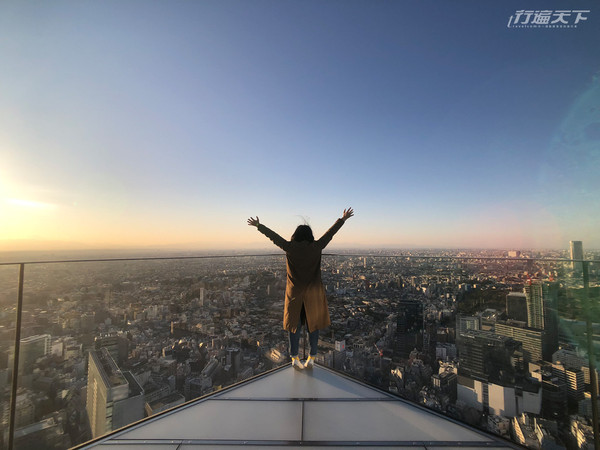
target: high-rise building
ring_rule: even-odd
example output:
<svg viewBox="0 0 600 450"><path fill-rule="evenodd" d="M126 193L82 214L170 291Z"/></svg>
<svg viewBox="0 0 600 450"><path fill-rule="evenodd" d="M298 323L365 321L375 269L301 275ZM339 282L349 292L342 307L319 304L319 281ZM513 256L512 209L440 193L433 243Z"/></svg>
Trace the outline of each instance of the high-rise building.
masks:
<svg viewBox="0 0 600 450"><path fill-rule="evenodd" d="M527 323L528 327L539 329L544 329L544 314L542 292L542 287L541 283L534 283L530 281L524 288L524 292L526 296L527 316Z"/></svg>
<svg viewBox="0 0 600 450"><path fill-rule="evenodd" d="M567 408L567 384L557 376L553 374L552 364L542 361L538 362L530 362L528 365L528 371L531 377L542 383L542 415L546 418L555 420L564 415Z"/></svg>
<svg viewBox="0 0 600 450"><path fill-rule="evenodd" d="M473 378L466 376L459 375L457 386L457 399L478 410L486 412L491 416L495 415L498 416L511 417L524 412L535 414L540 414L542 403L542 390L539 382L530 380L524 381L518 385L511 383L496 384L477 377Z"/></svg>
<svg viewBox="0 0 600 450"><path fill-rule="evenodd" d="M99 350L89 351L88 372L87 399L86 406L92 434L94 438L138 420L144 418L144 393L142 388L130 372L121 372L108 350L104 347Z"/></svg>
<svg viewBox="0 0 600 450"><path fill-rule="evenodd" d="M535 329L544 330L543 357L545 361L550 361L554 352L558 349L558 283L546 281L534 281L526 284L524 288L524 292L526 296L527 310L527 327Z"/></svg>
<svg viewBox="0 0 600 450"><path fill-rule="evenodd" d="M420 349L422 347L423 321L423 303L418 300L401 300L398 305L397 323L396 332L396 349L398 354L404 358L408 358L411 351L416 348Z"/></svg>
<svg viewBox="0 0 600 450"><path fill-rule="evenodd" d="M127 360L129 349L129 342L126 336L122 334L112 333L105 334L95 337L94 344L94 348L98 350L105 347L117 364L121 364Z"/></svg>
<svg viewBox="0 0 600 450"><path fill-rule="evenodd" d="M576 406L578 402L584 398L584 394L585 386L583 370L570 368L559 362L552 364L552 374L565 383L567 390L567 397L570 403Z"/></svg>
<svg viewBox="0 0 600 450"><path fill-rule="evenodd" d="M509 292L506 297L506 312L508 319L516 320L518 321L527 322L527 307L526 294L522 292Z"/></svg>
<svg viewBox="0 0 600 450"><path fill-rule="evenodd" d="M505 378L510 377L514 369L512 364L514 353L520 349L521 344L506 336L501 336L490 331L474 330L470 330L460 335L460 340L457 340L460 365L459 370L459 375L463 375L469 377L476 377L497 382L501 381Z"/></svg>
<svg viewBox="0 0 600 450"><path fill-rule="evenodd" d="M591 373L589 367L589 360L579 355L573 351L565 349L560 349L552 355L552 362L555 363L559 362L565 365L566 367L574 369L581 369L584 375L584 380L587 390L591 391ZM596 368L596 378L597 388L600 392L600 375Z"/></svg>
<svg viewBox="0 0 600 450"><path fill-rule="evenodd" d="M523 361L526 363L543 360L543 342L545 335L545 331L537 329L534 329L510 322L502 322L498 321L495 326L495 333L501 336L509 337L521 343L522 345Z"/></svg>
<svg viewBox="0 0 600 450"><path fill-rule="evenodd" d="M570 241L570 259L575 260L583 260L583 250L582 241ZM582 262L572 261L572 268L576 274L582 274L582 266L583 266Z"/></svg>
<svg viewBox="0 0 600 450"><path fill-rule="evenodd" d="M31 373L35 367L36 360L51 353L51 335L47 334L31 336L20 339L19 365L18 370L20 375ZM14 360L14 345L8 359L8 364L11 368Z"/></svg>

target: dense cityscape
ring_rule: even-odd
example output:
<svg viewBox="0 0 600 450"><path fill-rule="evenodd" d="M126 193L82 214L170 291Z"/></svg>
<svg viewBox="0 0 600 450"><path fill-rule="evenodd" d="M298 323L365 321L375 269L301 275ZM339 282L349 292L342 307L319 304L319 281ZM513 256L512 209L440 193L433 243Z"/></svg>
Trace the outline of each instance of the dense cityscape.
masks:
<svg viewBox="0 0 600 450"><path fill-rule="evenodd" d="M592 407L594 373L590 373L586 319L593 320L593 348L600 346L600 324L585 300L581 263L560 261L564 258L600 260L600 252L585 251L575 240L570 251L464 250L373 251L322 256L322 274L333 324L320 334L318 362L455 419L531 448L593 448ZM286 276L284 256L231 256L213 258L37 264L26 265L15 421L15 449L64 449L288 363L287 334L281 327ZM0 377L3 447L7 441L14 347L18 265L0 266ZM590 262L588 299L600 299L600 265Z"/></svg>

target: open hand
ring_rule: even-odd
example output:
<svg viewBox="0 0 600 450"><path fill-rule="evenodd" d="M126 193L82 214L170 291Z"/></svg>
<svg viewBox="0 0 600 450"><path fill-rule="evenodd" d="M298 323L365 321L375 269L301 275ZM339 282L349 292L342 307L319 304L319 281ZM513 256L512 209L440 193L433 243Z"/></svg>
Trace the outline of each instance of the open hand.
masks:
<svg viewBox="0 0 600 450"><path fill-rule="evenodd" d="M247 221L247 222L249 226L253 226L258 227L259 223L259 219L258 216L255 218L250 217Z"/></svg>
<svg viewBox="0 0 600 450"><path fill-rule="evenodd" d="M349 208L344 210L342 218L342 220L346 221L348 219L354 215L354 212L352 208L351 207Z"/></svg>

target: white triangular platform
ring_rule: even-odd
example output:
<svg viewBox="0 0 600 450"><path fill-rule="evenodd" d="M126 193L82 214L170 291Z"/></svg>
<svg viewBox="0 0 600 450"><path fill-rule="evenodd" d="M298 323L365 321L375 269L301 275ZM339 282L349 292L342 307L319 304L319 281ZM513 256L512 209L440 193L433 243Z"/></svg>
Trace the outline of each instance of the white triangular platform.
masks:
<svg viewBox="0 0 600 450"><path fill-rule="evenodd" d="M300 447L305 448L323 448L376 447L444 449L461 448L512 448L510 444L456 422L318 365L311 370L298 371L288 366L265 374L138 423L108 436L86 447L115 450L119 447L130 450L152 447L156 450L190 450L195 447L229 449L245 446L280 448Z"/></svg>

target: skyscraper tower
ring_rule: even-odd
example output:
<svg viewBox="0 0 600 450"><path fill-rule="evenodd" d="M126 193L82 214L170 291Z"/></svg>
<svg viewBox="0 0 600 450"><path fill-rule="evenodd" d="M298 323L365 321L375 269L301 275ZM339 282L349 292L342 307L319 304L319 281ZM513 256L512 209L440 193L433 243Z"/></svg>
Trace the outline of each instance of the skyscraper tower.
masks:
<svg viewBox="0 0 600 450"><path fill-rule="evenodd" d="M570 241L570 259L575 260L583 260L583 252L582 241ZM582 274L583 265L581 262L577 262L573 261L572 263L572 267L576 274Z"/></svg>
<svg viewBox="0 0 600 450"><path fill-rule="evenodd" d="M416 348L422 350L422 341L424 326L423 318L424 316L424 310L423 303L418 300L401 300L398 305L396 336L396 350L399 355L404 358L408 358L411 351Z"/></svg>
<svg viewBox="0 0 600 450"><path fill-rule="evenodd" d="M539 329L544 329L544 314L542 290L542 283L532 282L525 285L524 290L526 296L527 314L527 325L532 328Z"/></svg>
<svg viewBox="0 0 600 450"><path fill-rule="evenodd" d="M93 437L95 438L116 429L143 418L144 414L144 391L130 372L121 372L107 348L103 347L99 350L91 350L89 354L88 371L87 398L86 407Z"/></svg>
<svg viewBox="0 0 600 450"><path fill-rule="evenodd" d="M550 360L552 353L558 349L558 283L554 282L546 282L536 281L525 284L524 291L526 296L527 314L527 323L528 327L540 330L544 330L543 347L544 360Z"/></svg>

